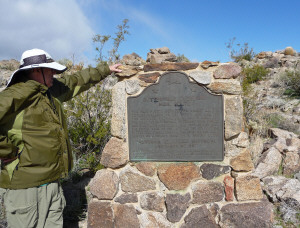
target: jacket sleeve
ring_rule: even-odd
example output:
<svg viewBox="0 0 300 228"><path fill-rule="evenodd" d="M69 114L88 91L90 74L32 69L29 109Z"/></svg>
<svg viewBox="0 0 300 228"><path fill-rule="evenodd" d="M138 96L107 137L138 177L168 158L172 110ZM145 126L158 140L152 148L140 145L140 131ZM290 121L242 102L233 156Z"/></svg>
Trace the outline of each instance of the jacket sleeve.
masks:
<svg viewBox="0 0 300 228"><path fill-rule="evenodd" d="M101 63L103 64L99 64L96 68L88 68L74 74L70 75L66 75L60 78L56 79L55 80L52 87L50 89L52 95L62 102L68 101L69 100L82 92L87 90L94 85L99 82L103 79L110 74L110 70L107 64L105 63Z"/></svg>
<svg viewBox="0 0 300 228"><path fill-rule="evenodd" d="M15 85L9 87L0 93L0 127L5 123L19 112L27 107L34 101L36 96L41 89L43 85L37 82L32 80L28 80L28 81L15 84ZM1 133L1 129L0 128L0 133Z"/></svg>

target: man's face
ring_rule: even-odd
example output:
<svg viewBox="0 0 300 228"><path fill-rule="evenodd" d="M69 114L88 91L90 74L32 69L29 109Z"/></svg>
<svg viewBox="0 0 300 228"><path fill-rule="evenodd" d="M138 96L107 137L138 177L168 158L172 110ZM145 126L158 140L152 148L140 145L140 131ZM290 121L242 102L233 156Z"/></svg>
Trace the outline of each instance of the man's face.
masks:
<svg viewBox="0 0 300 228"><path fill-rule="evenodd" d="M49 89L53 84L53 77L55 73L55 70L48 68L42 68L44 69L38 68L32 69L32 72L29 73L29 79L34 80L40 83L46 85ZM45 80L44 81L43 75L44 73ZM42 73L43 70L43 74Z"/></svg>
<svg viewBox="0 0 300 228"><path fill-rule="evenodd" d="M55 70L50 69L48 68L44 68L43 71L45 77L46 85L48 88L52 87L53 83L53 77L55 73Z"/></svg>

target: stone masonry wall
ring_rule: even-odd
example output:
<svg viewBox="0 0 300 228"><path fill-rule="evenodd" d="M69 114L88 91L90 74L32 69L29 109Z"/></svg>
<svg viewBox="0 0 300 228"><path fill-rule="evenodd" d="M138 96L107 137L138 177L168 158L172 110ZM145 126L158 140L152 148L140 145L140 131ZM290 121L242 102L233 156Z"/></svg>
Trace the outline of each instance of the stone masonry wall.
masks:
<svg viewBox="0 0 300 228"><path fill-rule="evenodd" d="M241 95L241 87L239 79L241 68L232 62L225 64L207 61L200 63L182 63L166 62L141 65L136 55L124 59L126 63L131 65L122 65L123 72L118 75L120 81L113 87L112 94L113 107L112 112L112 137L105 147L102 155L101 162L106 168L99 170L88 186L90 197L88 208L88 227L93 228L106 227L118 227L127 228L141 227L145 228L156 227L248 227L271 227L273 218L272 205L264 197L261 187L259 177L252 175L254 168L251 158L248 136L244 130L243 121L243 107ZM129 96L138 95L148 86L159 81L161 74L168 71L178 71L186 73L191 80L205 87L213 93L224 94L225 137L224 141L225 149L224 161L220 162L140 162L134 163L129 161L127 126L127 110L126 103Z"/></svg>

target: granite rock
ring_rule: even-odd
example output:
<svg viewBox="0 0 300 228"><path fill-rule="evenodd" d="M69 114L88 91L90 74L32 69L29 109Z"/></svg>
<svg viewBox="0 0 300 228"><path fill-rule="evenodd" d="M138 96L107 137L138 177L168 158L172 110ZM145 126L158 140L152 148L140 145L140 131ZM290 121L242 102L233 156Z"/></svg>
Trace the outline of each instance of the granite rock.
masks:
<svg viewBox="0 0 300 228"><path fill-rule="evenodd" d="M217 177L230 172L231 170L230 166L225 166L213 164L204 164L200 166L200 170L203 178L210 180Z"/></svg>
<svg viewBox="0 0 300 228"><path fill-rule="evenodd" d="M146 83L155 83L160 76L161 74L159 72L155 72L153 73L149 73L141 74L138 76L139 80L140 80Z"/></svg>
<svg viewBox="0 0 300 228"><path fill-rule="evenodd" d="M254 164L256 166L260 156L261 156L262 153L264 148L264 144L262 138L258 136L255 136L251 141L249 147L249 149L251 153L251 157Z"/></svg>
<svg viewBox="0 0 300 228"><path fill-rule="evenodd" d="M195 70L196 71L192 71L188 73L189 76L194 79L197 83L205 85L207 85L211 83L213 73L209 71L205 71Z"/></svg>
<svg viewBox="0 0 300 228"><path fill-rule="evenodd" d="M109 200L113 199L116 194L118 191L119 178L118 178L117 174L113 171L105 169L101 169L103 170L99 170L91 181L89 185L90 189L90 192L99 199L105 199Z"/></svg>
<svg viewBox="0 0 300 228"><path fill-rule="evenodd" d="M286 139L284 138L277 138L277 140L274 144L273 146L280 152L282 153L286 153L288 151L288 147L286 143Z"/></svg>
<svg viewBox="0 0 300 228"><path fill-rule="evenodd" d="M283 202L280 203L279 208L280 213L283 220L287 223L292 223L297 226L299 227L300 223L299 225L300 222L298 216L299 218L299 209L295 209L295 208L289 206L288 204L283 201Z"/></svg>
<svg viewBox="0 0 300 228"><path fill-rule="evenodd" d="M130 205L114 204L113 207L115 222L115 228L139 228L140 226L139 220L137 216L136 209L132 206Z"/></svg>
<svg viewBox="0 0 300 228"><path fill-rule="evenodd" d="M225 99L225 139L228 139L233 137L239 134L242 132L244 127L243 122L243 105L242 100L240 96L226 96Z"/></svg>
<svg viewBox="0 0 300 228"><path fill-rule="evenodd" d="M247 176L241 176L236 178L236 196L238 201L253 200L261 200L263 197L262 188L261 190L260 180L258 177L249 175L245 175Z"/></svg>
<svg viewBox="0 0 300 228"><path fill-rule="evenodd" d="M148 64L144 65L144 72L153 71L177 71L190 70L195 69L198 67L199 63L163 63L159 64Z"/></svg>
<svg viewBox="0 0 300 228"><path fill-rule="evenodd" d="M126 143L122 140L115 137L112 137L109 141L105 146L102 153L100 163L106 167L112 168L116 168L120 167L124 165L128 162L128 159L129 155L126 147Z"/></svg>
<svg viewBox="0 0 300 228"><path fill-rule="evenodd" d="M110 202L105 202L94 200L88 204L88 219L87 223L88 223L87 227L90 228L115 228L114 224L113 215L113 211Z"/></svg>
<svg viewBox="0 0 300 228"><path fill-rule="evenodd" d="M140 197L140 202L141 208L143 208L145 210L155 211L159 212L163 212L165 208L165 204L164 195L162 192L146 192L148 193L143 193Z"/></svg>
<svg viewBox="0 0 300 228"><path fill-rule="evenodd" d="M285 203L294 208L300 210L300 181L296 179L290 179L285 177L279 176L268 176L270 177L263 178L264 188L264 189L269 196L276 202L278 200L282 202L284 201Z"/></svg>
<svg viewBox="0 0 300 228"><path fill-rule="evenodd" d="M138 80L127 80L125 81L126 85L126 90L127 94L131 95L135 94L139 92L141 88Z"/></svg>
<svg viewBox="0 0 300 228"><path fill-rule="evenodd" d="M283 165L283 174L286 176L292 176L296 173L300 171L300 157L298 153L291 152L287 152L285 155Z"/></svg>
<svg viewBox="0 0 300 228"><path fill-rule="evenodd" d="M217 202L222 201L224 197L224 188L222 184L223 183L211 181L204 182L206 181L200 181L198 182L193 184L192 187L193 200L192 201L193 204L203 204Z"/></svg>
<svg viewBox="0 0 300 228"><path fill-rule="evenodd" d="M159 54L166 54L171 53L169 48L167 47L164 47L156 49Z"/></svg>
<svg viewBox="0 0 300 228"><path fill-rule="evenodd" d="M205 60L206 61L201 62L201 64L200 64L203 69L208 69L210 67L217 66L220 64L218 62L214 62Z"/></svg>
<svg viewBox="0 0 300 228"><path fill-rule="evenodd" d="M193 208L190 212L184 219L185 223L179 228L193 228L197 227L214 228L218 228L219 226L217 225L215 220L210 212L204 204L203 206L195 208Z"/></svg>
<svg viewBox="0 0 300 228"><path fill-rule="evenodd" d="M272 136L276 138L282 138L286 139L291 138L296 138L298 137L295 133L280 129L281 128L270 128L271 137Z"/></svg>
<svg viewBox="0 0 300 228"><path fill-rule="evenodd" d="M263 183L263 189L264 191L273 202L277 202L281 199L277 197L277 193L283 190L280 189L291 179L289 179L283 176L267 176L262 179Z"/></svg>
<svg viewBox="0 0 300 228"><path fill-rule="evenodd" d="M136 67L134 66L124 65L122 65L117 68L123 71L121 72L119 72L115 73L116 76L121 77L130 77L138 73L138 71Z"/></svg>
<svg viewBox="0 0 300 228"><path fill-rule="evenodd" d="M232 64L226 64L220 65L214 73L214 75L213 73L214 78L219 79L226 79L237 78L240 74L242 70L242 69L238 64L234 64L230 63Z"/></svg>
<svg viewBox="0 0 300 228"><path fill-rule="evenodd" d="M263 65L265 68L275 68L279 67L279 59L276 57L272 57L266 61Z"/></svg>
<svg viewBox="0 0 300 228"><path fill-rule="evenodd" d="M300 209L300 184L299 180L295 179L291 179L281 176L269 176L262 179L264 184L263 187L264 190L268 196L272 201L277 203L277 206L279 203L279 209L283 219L287 222L291 221L295 224L299 224L299 219L298 221L297 215Z"/></svg>
<svg viewBox="0 0 300 228"><path fill-rule="evenodd" d="M241 132L238 137L233 139L232 144L237 146L240 147L246 148L249 147L250 143L249 141L249 137L247 133L245 132Z"/></svg>
<svg viewBox="0 0 300 228"><path fill-rule="evenodd" d="M138 54L134 53L130 54L128 54L123 56L122 61L122 63L126 65L137 66L144 64L145 64L145 62Z"/></svg>
<svg viewBox="0 0 300 228"><path fill-rule="evenodd" d="M234 145L232 145L232 141L225 141L224 143L225 151L225 155L228 157L234 157L240 154L241 152L241 150L242 152L244 148L241 148Z"/></svg>
<svg viewBox="0 0 300 228"><path fill-rule="evenodd" d="M223 183L224 181L225 193L225 200L228 201L233 201L234 199L234 178L231 177L231 176L227 176L225 177Z"/></svg>
<svg viewBox="0 0 300 228"><path fill-rule="evenodd" d="M228 204L222 207L220 211L220 223L221 227L239 228L243 227L244 228L252 228L256 227L265 228L271 228L273 221L273 205L268 202L256 202L254 203L233 204Z"/></svg>
<svg viewBox="0 0 300 228"><path fill-rule="evenodd" d="M145 212L140 215L140 222L141 228L172 228L174 227L166 218L162 213L156 212Z"/></svg>
<svg viewBox="0 0 300 228"><path fill-rule="evenodd" d="M147 53L147 58L146 62L150 62L152 64L158 64L166 62L176 62L177 58L176 55L170 52L169 48L165 47L161 48L155 49L150 49L150 51L151 52Z"/></svg>
<svg viewBox="0 0 300 228"><path fill-rule="evenodd" d="M138 202L138 198L136 193L132 194L125 193L121 195L120 196L115 198L115 202L122 204L131 203L136 203Z"/></svg>
<svg viewBox="0 0 300 228"><path fill-rule="evenodd" d="M134 168L128 167L127 167L120 173L120 177L121 189L125 192L133 192L131 193L146 191L151 190L155 190L156 188L156 184L154 180L141 174L136 170Z"/></svg>
<svg viewBox="0 0 300 228"><path fill-rule="evenodd" d="M173 223L178 222L179 222L189 206L189 202L190 204L191 197L189 193L188 193L184 195L178 194L167 194L166 197L167 217L169 221Z"/></svg>
<svg viewBox="0 0 300 228"><path fill-rule="evenodd" d="M145 175L148 176L153 176L156 172L156 163L150 162L140 162L135 165L137 169Z"/></svg>
<svg viewBox="0 0 300 228"><path fill-rule="evenodd" d="M195 179L200 178L199 169L195 164L191 163L175 163L171 164L158 166L158 176L161 182L170 190L182 190L188 187L191 182Z"/></svg>
<svg viewBox="0 0 300 228"><path fill-rule="evenodd" d="M239 81L232 79L219 79L214 81L207 86L213 93L222 94L236 95L240 95L242 91L242 89Z"/></svg>
<svg viewBox="0 0 300 228"><path fill-rule="evenodd" d="M260 178L261 178L277 173L278 170L282 160L282 157L280 153L275 147L271 147L270 149L263 153L263 155L258 162L258 164L253 174L254 175L259 177Z"/></svg>
<svg viewBox="0 0 300 228"><path fill-rule="evenodd" d="M111 132L112 136L113 136L123 139L126 137L126 133L127 131L125 115L126 111L126 85L124 81L120 81L122 82L119 82L113 87L112 92L112 113L111 128Z"/></svg>
<svg viewBox="0 0 300 228"><path fill-rule="evenodd" d="M239 155L235 157L230 160L230 164L233 170L236 171L242 171L246 172L251 171L254 169L254 166L252 161L250 152L248 149L244 149Z"/></svg>
<svg viewBox="0 0 300 228"><path fill-rule="evenodd" d="M267 56L266 52L262 52L258 53L255 57L259 59L263 59L267 57Z"/></svg>
<svg viewBox="0 0 300 228"><path fill-rule="evenodd" d="M294 177L296 179L300 181L300 172L299 172L295 174Z"/></svg>

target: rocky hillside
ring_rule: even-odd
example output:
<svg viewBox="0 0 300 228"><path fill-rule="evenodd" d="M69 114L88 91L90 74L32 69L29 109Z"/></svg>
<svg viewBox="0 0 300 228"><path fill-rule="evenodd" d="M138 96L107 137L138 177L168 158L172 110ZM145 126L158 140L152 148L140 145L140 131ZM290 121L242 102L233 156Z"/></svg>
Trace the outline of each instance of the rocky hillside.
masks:
<svg viewBox="0 0 300 228"><path fill-rule="evenodd" d="M0 61L0 91L4 89L3 88L6 84L9 78L13 72L19 68L19 62L17 60L11 59L13 60L4 60Z"/></svg>
<svg viewBox="0 0 300 228"><path fill-rule="evenodd" d="M243 145L250 145L251 158L247 162L243 156L237 158L237 164L254 163L255 167L252 172L255 176L259 177L262 188L266 197L274 206L274 227L278 228L283 227L300 227L300 221L300 110L300 54L291 48L286 48L285 50L273 52L261 52L250 61L244 60L238 63L241 67L242 73L240 78L243 89L244 109L246 130L245 134L241 134L235 139L237 147L249 147ZM168 48L161 48L159 49L151 49L146 61L141 58L135 53L123 57L123 63L127 66L134 66L140 68L146 63L177 62L176 56L170 52ZM0 61L0 91L3 89L11 73L18 68L18 62L15 60ZM123 70L124 75L136 74L134 67L124 67ZM206 61L201 64L203 68L220 64ZM256 79L245 84L246 78L251 76Z"/></svg>
<svg viewBox="0 0 300 228"><path fill-rule="evenodd" d="M251 85L250 92L244 96L245 100L249 102L245 110L246 117L250 120L249 123L254 130L260 131L261 134L265 134L266 128L270 127L277 127L300 134L300 104L299 100L300 90L300 85L293 85L295 91L291 91L291 83L300 83L300 58L299 54L292 51L293 55L285 54L288 51L276 51L275 53L269 52L261 52L251 61L242 61L240 64L245 68L252 68L256 66L262 66L269 72L262 79Z"/></svg>
<svg viewBox="0 0 300 228"><path fill-rule="evenodd" d="M275 224L281 224L276 227L299 227L300 223L300 161L299 157L300 153L300 141L299 137L300 129L300 102L299 98L300 92L300 54L289 47L284 50L274 52L261 52L251 61L244 60L240 62L244 73L259 66L267 70L265 75L259 80L252 84L248 85L243 84L244 94L244 104L245 122L247 123L250 136L250 142L252 146L252 159L256 167L254 172L261 180L261 184L265 194L274 205L275 215Z"/></svg>

